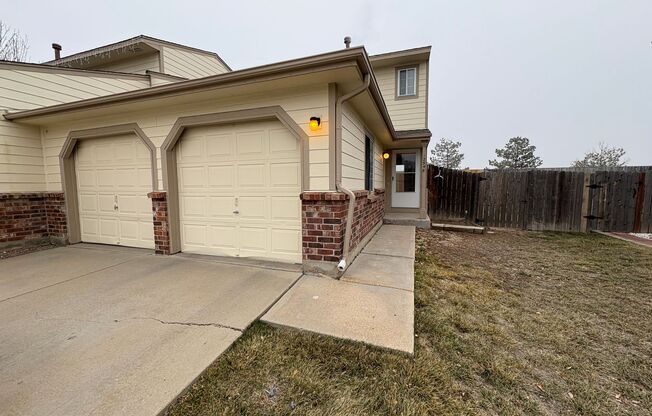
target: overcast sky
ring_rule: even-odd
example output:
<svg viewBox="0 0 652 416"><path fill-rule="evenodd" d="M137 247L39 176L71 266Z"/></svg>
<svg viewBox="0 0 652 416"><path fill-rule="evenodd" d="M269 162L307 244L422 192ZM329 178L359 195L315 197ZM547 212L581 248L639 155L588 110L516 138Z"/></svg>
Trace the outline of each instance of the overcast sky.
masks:
<svg viewBox="0 0 652 416"><path fill-rule="evenodd" d="M631 164L652 164L652 0L615 0L393 1L232 1L105 1L37 1L21 0L2 8L1 20L28 35L31 61L40 62L52 59L51 42L59 42L66 55L143 34L217 52L234 70L343 48L342 37L352 35L354 45L364 44L370 54L428 45L432 45L430 82L429 125L435 139L444 137L462 141L465 167L484 167L509 137L528 136L547 166L566 166L602 141L625 148Z"/></svg>

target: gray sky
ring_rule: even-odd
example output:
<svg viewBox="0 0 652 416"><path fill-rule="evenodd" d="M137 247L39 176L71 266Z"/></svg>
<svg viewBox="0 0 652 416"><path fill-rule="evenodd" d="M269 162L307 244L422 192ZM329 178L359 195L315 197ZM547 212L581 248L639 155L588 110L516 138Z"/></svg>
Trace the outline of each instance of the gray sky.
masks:
<svg viewBox="0 0 652 416"><path fill-rule="evenodd" d="M375 1L201 1L103 1L23 1L2 9L1 19L29 36L31 61L41 62L52 58L51 42L62 43L64 56L140 34L144 34L217 52L234 70L343 48L342 36L351 35L354 45L364 44L370 54L432 44L430 83L429 124L434 139L445 137L462 141L466 167L484 167L510 136L528 136L547 166L566 166L602 141L625 148L631 164L652 164L652 0L609 0Z"/></svg>

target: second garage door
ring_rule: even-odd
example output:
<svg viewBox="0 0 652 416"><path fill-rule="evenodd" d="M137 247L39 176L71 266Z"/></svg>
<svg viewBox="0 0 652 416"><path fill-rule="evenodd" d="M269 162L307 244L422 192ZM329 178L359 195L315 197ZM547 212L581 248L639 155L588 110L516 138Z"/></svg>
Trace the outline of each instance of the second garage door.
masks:
<svg viewBox="0 0 652 416"><path fill-rule="evenodd" d="M299 141L277 120L196 128L186 130L180 140L177 151L181 237L182 251L202 254L265 258L284 261L301 262L301 208L299 196L301 191L301 154Z"/></svg>
<svg viewBox="0 0 652 416"><path fill-rule="evenodd" d="M77 145L75 157L81 234L82 241L96 243L112 244L154 249L153 227L151 204L146 194L152 190L152 176L150 155L149 151L139 138L133 135L83 140Z"/></svg>

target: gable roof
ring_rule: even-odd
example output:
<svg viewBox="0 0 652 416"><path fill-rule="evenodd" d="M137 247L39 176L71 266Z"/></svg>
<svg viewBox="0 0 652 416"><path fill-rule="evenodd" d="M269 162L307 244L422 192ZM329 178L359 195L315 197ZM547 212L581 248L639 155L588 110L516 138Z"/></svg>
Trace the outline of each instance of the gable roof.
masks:
<svg viewBox="0 0 652 416"><path fill-rule="evenodd" d="M143 43L155 49L160 49L161 46L167 46L179 48L198 53L208 55L215 58L230 71L233 71L217 53L184 45L161 39L145 35L139 35L131 38L77 53L63 57L57 60L53 60L43 63L47 65L59 66L79 60L119 49L137 45Z"/></svg>
<svg viewBox="0 0 652 416"><path fill-rule="evenodd" d="M285 77L292 73L318 71L328 65L334 65L349 62L355 62L361 76L369 74L372 78L368 89L372 99L379 111L391 135L394 140L419 139L426 139L432 137L429 129L404 130L397 132L393 124L379 86L375 78L370 60L363 45L326 53L239 70L216 75L131 91L29 110L7 113L3 117L8 120L18 120L51 115L64 112L103 106L113 104L131 102L154 97L162 97L185 93L257 79L273 77Z"/></svg>

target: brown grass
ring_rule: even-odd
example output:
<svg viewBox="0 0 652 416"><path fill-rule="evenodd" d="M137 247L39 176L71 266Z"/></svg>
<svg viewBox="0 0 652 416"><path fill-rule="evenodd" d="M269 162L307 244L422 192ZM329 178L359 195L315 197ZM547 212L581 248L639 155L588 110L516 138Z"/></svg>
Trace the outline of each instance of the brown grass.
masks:
<svg viewBox="0 0 652 416"><path fill-rule="evenodd" d="M417 234L415 311L416 353L411 357L345 341L256 324L191 387L169 412L173 415L228 415L251 414L274 415L401 415L444 414L648 414L652 406L652 250L602 236L547 233L502 232L486 235L459 234L430 231Z"/></svg>

